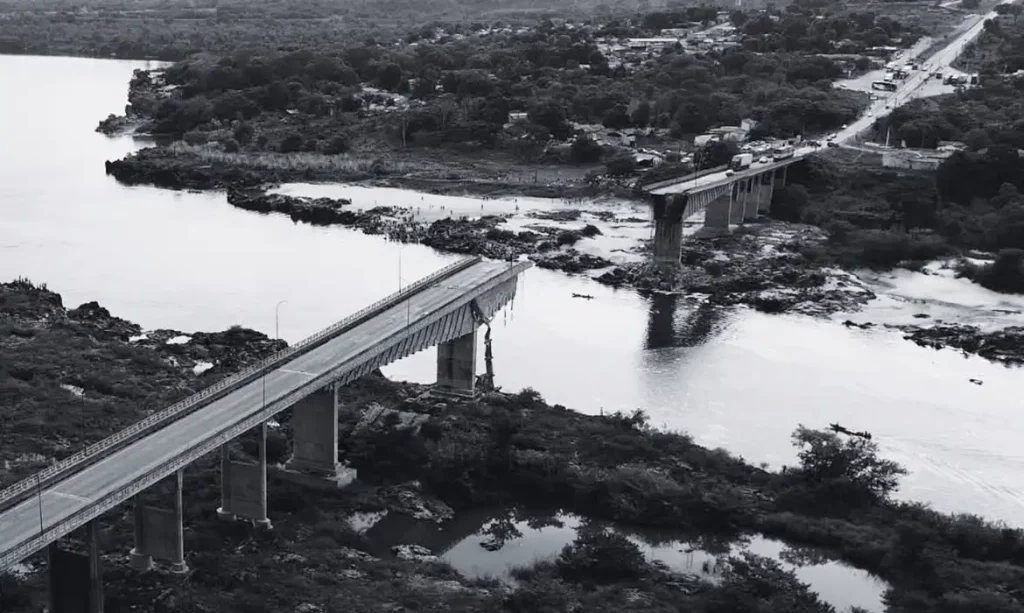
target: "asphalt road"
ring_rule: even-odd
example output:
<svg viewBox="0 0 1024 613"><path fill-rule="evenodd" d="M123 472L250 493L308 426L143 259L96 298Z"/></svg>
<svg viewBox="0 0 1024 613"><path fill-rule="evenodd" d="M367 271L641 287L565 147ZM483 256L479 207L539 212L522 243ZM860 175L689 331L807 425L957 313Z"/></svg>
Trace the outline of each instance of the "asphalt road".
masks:
<svg viewBox="0 0 1024 613"><path fill-rule="evenodd" d="M997 17L994 11L977 19L975 24L965 30L949 44L922 62L928 69L915 71L901 83L897 91L887 98L881 98L873 103L860 118L835 134L833 140L838 144L842 145L870 127L877 118L888 115L892 109L887 109L886 104L896 101L895 107L901 106L913 98L915 93L927 82L931 73L948 69L950 65L983 30L985 20ZM690 192L696 189L708 189L732 182L745 176L757 174L785 165L786 161L761 164L756 162L747 170L736 172L732 175L728 175L723 171L654 190L651 194L666 194ZM924 44L918 44L900 58L908 61L924 50ZM814 153L818 149L810 147L797 147L794 152L795 159ZM1008 0L1010 4L1018 0Z"/></svg>
<svg viewBox="0 0 1024 613"><path fill-rule="evenodd" d="M114 493L134 480L147 474L201 440L212 436L256 413L264 404L264 382L257 379L190 415L179 420L43 491L41 495L42 522L47 528L66 519L95 501ZM482 261L430 287L330 341L282 365L265 377L266 404L300 388L310 380L374 347L382 339L401 330L455 298L483 284L508 268L508 263ZM0 516L0 558L40 532L40 497L34 496Z"/></svg>

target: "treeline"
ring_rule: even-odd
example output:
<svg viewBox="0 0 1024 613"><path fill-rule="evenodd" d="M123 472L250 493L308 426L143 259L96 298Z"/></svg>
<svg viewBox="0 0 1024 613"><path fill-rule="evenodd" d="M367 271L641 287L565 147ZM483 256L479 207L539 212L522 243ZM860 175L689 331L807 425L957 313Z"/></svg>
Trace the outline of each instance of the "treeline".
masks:
<svg viewBox="0 0 1024 613"><path fill-rule="evenodd" d="M313 121L330 118L352 127L369 117L365 84L403 96L402 100L379 98L401 112L377 114L373 121L389 123L404 144L445 140L493 145L513 110L529 114L519 129L533 141L568 138L571 122L600 123L618 129L630 127L670 129L677 136L699 133L717 125L736 124L748 117L759 120L761 133L782 136L830 130L855 118L863 103L862 96L830 87L839 70L829 59L782 54L757 54L738 49L697 57L673 48L646 61L627 65L602 54L593 29L556 26L549 22L526 32L507 29L478 36L439 37L427 31L416 45L356 44L336 52L238 53L218 59L203 56L178 63L166 71L166 82L178 88L170 100L134 98L133 110L156 121L156 131L180 135L192 131L209 131L230 122L257 122L285 114Z"/></svg>
<svg viewBox="0 0 1024 613"><path fill-rule="evenodd" d="M905 25L898 20L868 11L835 12L831 9L795 5L791 5L779 13L732 11L730 20L743 34L743 47L751 51L762 52L789 52L853 54L862 53L869 48L884 46L910 47L925 33L918 27Z"/></svg>

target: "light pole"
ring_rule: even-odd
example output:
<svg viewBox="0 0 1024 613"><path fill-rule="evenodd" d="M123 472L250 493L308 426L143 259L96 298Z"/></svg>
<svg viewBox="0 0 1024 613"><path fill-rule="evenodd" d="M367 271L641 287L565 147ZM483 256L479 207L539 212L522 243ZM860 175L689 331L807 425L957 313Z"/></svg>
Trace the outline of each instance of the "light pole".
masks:
<svg viewBox="0 0 1024 613"><path fill-rule="evenodd" d="M281 300L276 304L275 309L275 340L280 340L279 331L279 309L281 305L288 302L288 300Z"/></svg>

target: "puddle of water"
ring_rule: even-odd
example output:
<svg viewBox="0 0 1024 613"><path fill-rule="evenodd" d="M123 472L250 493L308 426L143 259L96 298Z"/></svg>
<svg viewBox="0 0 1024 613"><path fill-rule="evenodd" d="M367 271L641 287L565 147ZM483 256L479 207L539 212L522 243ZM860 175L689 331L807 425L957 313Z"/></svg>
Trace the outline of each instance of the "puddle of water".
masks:
<svg viewBox="0 0 1024 613"><path fill-rule="evenodd" d="M451 521L440 524L421 522L394 513L356 515L350 521L351 525L366 536L378 555L389 555L392 547L402 543L424 546L467 578L491 578L510 583L513 569L556 558L564 547L572 543L584 520L576 515L533 515L513 520L502 514L481 510L462 513ZM862 570L829 560L814 550L792 548L780 541L758 536L736 543L695 543L677 533L637 529L604 522L591 522L618 531L638 546L649 560L662 562L676 572L698 575L709 581L717 581L726 557L746 551L776 560L840 612L859 607L874 613L884 611L883 594L887 586L884 582ZM495 533L503 535L504 544L496 550L493 546Z"/></svg>

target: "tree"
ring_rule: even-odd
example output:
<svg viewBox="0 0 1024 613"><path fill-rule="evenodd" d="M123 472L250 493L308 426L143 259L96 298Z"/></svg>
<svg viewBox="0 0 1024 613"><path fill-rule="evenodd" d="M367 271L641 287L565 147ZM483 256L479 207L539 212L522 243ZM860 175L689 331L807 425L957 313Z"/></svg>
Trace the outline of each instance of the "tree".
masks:
<svg viewBox="0 0 1024 613"><path fill-rule="evenodd" d="M606 171L609 176L627 176L632 174L636 171L637 165L634 155L627 155L614 158L606 162Z"/></svg>
<svg viewBox="0 0 1024 613"><path fill-rule="evenodd" d="M282 153L291 153L301 151L303 144L303 140L301 136L297 134L291 134L283 139L279 147L279 151Z"/></svg>
<svg viewBox="0 0 1024 613"><path fill-rule="evenodd" d="M878 444L859 436L850 436L844 440L836 433L808 429L801 425L792 435L793 444L800 449L798 453L800 467L795 472L796 477L817 499L845 506L853 506L884 501L898 488L899 478L908 472L898 463L878 457Z"/></svg>
<svg viewBox="0 0 1024 613"><path fill-rule="evenodd" d="M632 126L632 121L626 107L620 104L613 107L605 114L602 123L605 127L613 129L622 129Z"/></svg>
<svg viewBox="0 0 1024 613"><path fill-rule="evenodd" d="M571 146L570 153L570 157L573 162L580 163L594 163L600 161L603 153L601 146L588 136L583 136L576 139Z"/></svg>
<svg viewBox="0 0 1024 613"><path fill-rule="evenodd" d="M571 129L567 119L565 107L560 103L554 100L549 99L535 104L528 109L528 117L529 121L545 128L550 132L552 136L560 140L564 140L568 138Z"/></svg>
<svg viewBox="0 0 1024 613"><path fill-rule="evenodd" d="M376 80L379 87L388 90L393 90L397 89L402 79L402 73L401 69L397 64L389 63L378 71Z"/></svg>
<svg viewBox="0 0 1024 613"><path fill-rule="evenodd" d="M329 155L336 155L344 153L348 151L349 147L348 141L344 136L338 135L331 139L325 147L323 152Z"/></svg>
<svg viewBox="0 0 1024 613"><path fill-rule="evenodd" d="M252 125L245 123L241 123L234 129L233 134L234 139L239 143L244 145L252 141L255 131Z"/></svg>

